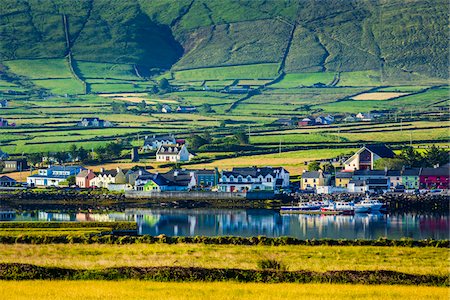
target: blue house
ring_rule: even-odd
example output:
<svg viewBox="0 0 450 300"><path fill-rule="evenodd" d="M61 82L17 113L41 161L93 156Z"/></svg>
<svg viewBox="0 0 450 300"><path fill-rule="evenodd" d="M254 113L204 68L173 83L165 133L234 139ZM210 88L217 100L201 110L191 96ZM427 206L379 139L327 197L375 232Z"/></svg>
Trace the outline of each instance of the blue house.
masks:
<svg viewBox="0 0 450 300"><path fill-rule="evenodd" d="M45 169L39 169L37 174L32 175L27 178L27 182L28 186L42 186L46 187L51 186L59 186L59 183L66 180L69 176L75 176L81 171L86 169L81 166L55 166Z"/></svg>

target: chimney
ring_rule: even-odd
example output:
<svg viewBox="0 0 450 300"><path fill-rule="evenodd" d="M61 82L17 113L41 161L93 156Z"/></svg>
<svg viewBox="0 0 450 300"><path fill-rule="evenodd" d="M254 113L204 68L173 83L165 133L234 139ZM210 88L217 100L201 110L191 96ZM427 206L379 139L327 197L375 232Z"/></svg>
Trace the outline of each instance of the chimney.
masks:
<svg viewBox="0 0 450 300"><path fill-rule="evenodd" d="M178 171L174 171L174 177L177 177L179 173Z"/></svg>
<svg viewBox="0 0 450 300"><path fill-rule="evenodd" d="M106 172L105 171L105 170L102 166L100 169L101 174L102 173Z"/></svg>
<svg viewBox="0 0 450 300"><path fill-rule="evenodd" d="M116 169L117 173L121 172L122 171L120 167L117 167Z"/></svg>
<svg viewBox="0 0 450 300"><path fill-rule="evenodd" d="M142 169L139 169L138 173L139 175L143 175L143 173Z"/></svg>

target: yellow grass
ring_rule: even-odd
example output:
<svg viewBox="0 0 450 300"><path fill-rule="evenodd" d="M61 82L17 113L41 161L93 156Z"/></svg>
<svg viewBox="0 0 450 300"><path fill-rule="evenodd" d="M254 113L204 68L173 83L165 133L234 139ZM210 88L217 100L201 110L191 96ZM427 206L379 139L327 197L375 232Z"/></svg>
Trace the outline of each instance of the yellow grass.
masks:
<svg viewBox="0 0 450 300"><path fill-rule="evenodd" d="M238 299L256 299L260 300L271 299L384 299L448 299L448 289L444 287L402 286L389 286L385 285L375 286L334 284L273 284L251 283L220 282L206 283L200 282L170 283L128 280L124 281L0 281L0 288L3 299L14 300L23 299L27 300L54 299L75 300L84 299L123 299L127 300L138 299Z"/></svg>
<svg viewBox="0 0 450 300"><path fill-rule="evenodd" d="M413 274L423 274L444 275L448 274L448 250L437 248L415 248L360 246L356 247L348 246L248 246L225 245L179 244L172 245L160 244L104 245L100 244L85 245L81 244L25 245L21 244L7 245L3 243L0 247L0 263L27 263L36 265L82 269L95 269L126 266L147 267L172 266L187 267L256 269L259 261L265 259L274 259L281 262L291 271L304 270L320 272L340 270L388 270Z"/></svg>
<svg viewBox="0 0 450 300"><path fill-rule="evenodd" d="M408 95L411 93L390 92L374 92L372 93L363 93L352 97L352 99L357 100L387 100L401 96Z"/></svg>

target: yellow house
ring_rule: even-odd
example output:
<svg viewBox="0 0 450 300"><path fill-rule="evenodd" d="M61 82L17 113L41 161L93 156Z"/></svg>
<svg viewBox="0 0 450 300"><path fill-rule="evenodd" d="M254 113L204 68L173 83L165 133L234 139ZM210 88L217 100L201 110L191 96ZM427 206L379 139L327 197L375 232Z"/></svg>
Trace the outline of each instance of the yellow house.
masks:
<svg viewBox="0 0 450 300"><path fill-rule="evenodd" d="M320 171L305 171L302 173L301 184L301 189L306 190L314 189L318 187L319 186L325 186L329 185L330 179L331 178L329 174L324 174L322 170L318 170Z"/></svg>
<svg viewBox="0 0 450 300"><path fill-rule="evenodd" d="M335 178L335 185L336 187L347 188L349 183L352 178L353 174L352 172L337 172Z"/></svg>

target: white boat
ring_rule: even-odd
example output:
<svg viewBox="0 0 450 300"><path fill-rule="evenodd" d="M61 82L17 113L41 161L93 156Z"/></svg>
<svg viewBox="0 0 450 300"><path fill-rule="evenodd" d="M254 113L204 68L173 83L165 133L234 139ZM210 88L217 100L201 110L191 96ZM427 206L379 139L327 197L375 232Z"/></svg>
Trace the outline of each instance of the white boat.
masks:
<svg viewBox="0 0 450 300"><path fill-rule="evenodd" d="M355 207L353 202L335 202L331 203L327 206L322 207L321 210L324 212L333 212L339 214L354 214L355 212Z"/></svg>
<svg viewBox="0 0 450 300"><path fill-rule="evenodd" d="M362 210L367 209L367 212L371 211L369 212L379 211L383 205L383 203L378 200L375 200L368 198L364 200L356 204L355 203L355 208L361 209Z"/></svg>
<svg viewBox="0 0 450 300"><path fill-rule="evenodd" d="M291 206L281 206L281 211L285 212L288 211L319 211L321 206L319 204L307 202L301 202L297 205Z"/></svg>

